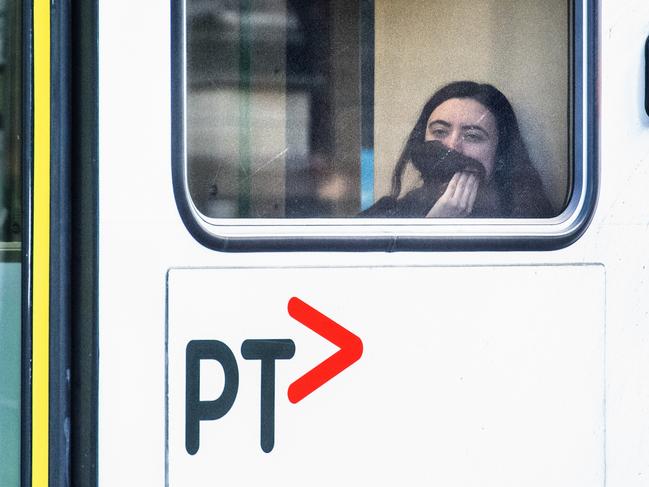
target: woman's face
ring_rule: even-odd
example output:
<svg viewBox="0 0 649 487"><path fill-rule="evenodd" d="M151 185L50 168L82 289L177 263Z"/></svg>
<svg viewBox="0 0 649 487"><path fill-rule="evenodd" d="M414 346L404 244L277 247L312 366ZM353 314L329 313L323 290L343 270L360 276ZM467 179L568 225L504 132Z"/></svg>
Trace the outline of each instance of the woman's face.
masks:
<svg viewBox="0 0 649 487"><path fill-rule="evenodd" d="M498 136L496 120L493 114L481 103L471 98L452 98L439 105L431 114L428 120L425 136L426 141L438 140L447 147L476 160L484 166L487 178L491 176L495 163Z"/></svg>

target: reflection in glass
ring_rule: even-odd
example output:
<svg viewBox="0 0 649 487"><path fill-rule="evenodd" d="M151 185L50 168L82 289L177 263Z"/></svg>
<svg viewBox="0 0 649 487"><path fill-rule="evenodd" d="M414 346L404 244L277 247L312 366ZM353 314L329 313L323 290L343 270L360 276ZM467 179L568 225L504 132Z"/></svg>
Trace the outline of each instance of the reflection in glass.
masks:
<svg viewBox="0 0 649 487"><path fill-rule="evenodd" d="M446 217L453 216L543 218L560 213L570 194L569 75L568 3L563 0L483 0L394 1L390 0L187 0L187 159L189 192L198 211L211 218L391 217ZM513 107L522 155L511 168L525 168L523 177L516 169L502 175L503 152L491 162L501 164L479 181L473 194L483 211L459 213L432 210L450 182L444 179L442 191L427 191L426 182L410 159L412 129L428 99L441 88L462 79L496 87ZM426 193L422 201L438 195L424 211L370 211L385 195L396 198L394 180L398 176L402 196L416 191ZM427 141L423 131L416 143ZM438 141L450 150L449 140Z"/></svg>
<svg viewBox="0 0 649 487"><path fill-rule="evenodd" d="M359 7L356 1L270 0L231 1L191 0L187 2L187 134L189 185L192 198L201 212L212 217L296 217L353 215L358 211L360 194L358 183L360 148L358 47L359 25Z"/></svg>

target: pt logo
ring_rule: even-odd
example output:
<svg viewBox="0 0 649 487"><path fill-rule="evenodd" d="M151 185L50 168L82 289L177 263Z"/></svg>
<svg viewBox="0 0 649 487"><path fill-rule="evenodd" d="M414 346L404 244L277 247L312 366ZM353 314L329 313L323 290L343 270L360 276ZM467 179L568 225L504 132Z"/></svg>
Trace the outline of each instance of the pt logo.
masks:
<svg viewBox="0 0 649 487"><path fill-rule="evenodd" d="M236 399L239 383L239 374L237 362L233 351L224 343L217 340L190 340L186 348L185 440L186 451L192 455L198 453L200 442L200 421L213 421L223 417L230 411ZM363 345L361 339L320 312L294 296L288 303L288 312L291 317L340 348L341 349L289 385L288 398L291 403L297 403L361 358L363 350ZM245 339L241 346L241 355L246 360L256 360L260 361L261 375L260 408L261 415L260 444L263 451L269 453L274 447L275 391L275 360L290 360L295 354L295 343L289 339ZM213 360L219 362L224 371L224 386L221 395L217 399L204 401L200 400L200 360Z"/></svg>

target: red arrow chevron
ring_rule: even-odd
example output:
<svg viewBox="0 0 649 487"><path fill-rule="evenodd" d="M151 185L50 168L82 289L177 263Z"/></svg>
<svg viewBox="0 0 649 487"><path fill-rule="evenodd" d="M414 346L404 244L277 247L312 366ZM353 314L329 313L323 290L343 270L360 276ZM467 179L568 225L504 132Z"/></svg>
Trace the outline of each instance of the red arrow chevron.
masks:
<svg viewBox="0 0 649 487"><path fill-rule="evenodd" d="M317 310L313 308L298 298L294 297L288 301L288 312L291 317L329 341L340 347L338 351L296 380L288 387L288 398L293 403L297 403L361 358L363 351L363 345L361 339Z"/></svg>

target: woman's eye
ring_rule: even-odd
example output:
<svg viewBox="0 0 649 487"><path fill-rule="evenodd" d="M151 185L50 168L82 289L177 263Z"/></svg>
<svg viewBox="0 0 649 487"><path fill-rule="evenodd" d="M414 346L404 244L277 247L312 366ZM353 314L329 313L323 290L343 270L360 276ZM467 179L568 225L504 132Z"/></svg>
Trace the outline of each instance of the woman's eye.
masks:
<svg viewBox="0 0 649 487"><path fill-rule="evenodd" d="M481 142L485 140L485 138L481 133L477 132L468 132L464 134L464 139L471 142Z"/></svg>

